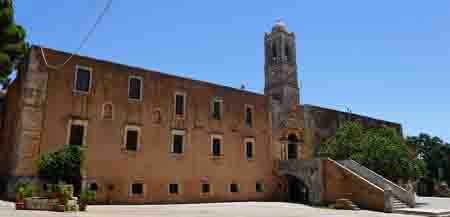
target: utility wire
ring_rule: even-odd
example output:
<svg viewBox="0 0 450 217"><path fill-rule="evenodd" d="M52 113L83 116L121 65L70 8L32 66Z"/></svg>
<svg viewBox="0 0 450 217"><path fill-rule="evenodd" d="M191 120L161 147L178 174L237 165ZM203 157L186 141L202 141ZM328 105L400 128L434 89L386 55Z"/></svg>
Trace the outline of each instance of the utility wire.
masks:
<svg viewBox="0 0 450 217"><path fill-rule="evenodd" d="M108 0L108 1L105 7L97 18L96 22L94 24L86 35L81 42L79 47L71 54L71 56L66 59L67 60L62 63L64 64L56 65L50 65L47 60L44 51L44 50L41 46L41 53L45 63L47 67L58 70L59 69L65 66L73 57L79 53L79 52L83 47L94 32L97 27L101 22L103 18L111 7L112 3L112 0Z"/></svg>

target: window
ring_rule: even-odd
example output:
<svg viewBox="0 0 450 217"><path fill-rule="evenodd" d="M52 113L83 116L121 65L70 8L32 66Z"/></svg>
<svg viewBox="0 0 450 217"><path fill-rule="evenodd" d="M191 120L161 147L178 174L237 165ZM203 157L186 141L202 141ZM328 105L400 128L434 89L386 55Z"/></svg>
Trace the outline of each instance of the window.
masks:
<svg viewBox="0 0 450 217"><path fill-rule="evenodd" d="M176 93L175 96L175 114L178 116L182 116L183 118L185 111L185 94L181 93Z"/></svg>
<svg viewBox="0 0 450 217"><path fill-rule="evenodd" d="M144 192L144 187L142 183L134 183L133 185L132 183L131 190L131 194L134 195L142 195Z"/></svg>
<svg viewBox="0 0 450 217"><path fill-rule="evenodd" d="M89 187L90 190L93 191L97 191L98 189L98 184L94 182L95 183L91 183Z"/></svg>
<svg viewBox="0 0 450 217"><path fill-rule="evenodd" d="M67 126L66 135L66 144L74 145L83 146L86 144L87 131L88 121L86 120L74 119L70 119Z"/></svg>
<svg viewBox="0 0 450 217"><path fill-rule="evenodd" d="M179 191L178 184L169 184L169 194L179 194Z"/></svg>
<svg viewBox="0 0 450 217"><path fill-rule="evenodd" d="M238 184L234 183L233 183L231 184L230 185L230 191L231 193L235 193L239 192L239 189Z"/></svg>
<svg viewBox="0 0 450 217"><path fill-rule="evenodd" d="M103 112L102 116L104 120L112 120L113 118L113 107L112 103L105 103L103 106Z"/></svg>
<svg viewBox="0 0 450 217"><path fill-rule="evenodd" d="M253 107L252 107L248 105L246 105L245 108L245 122L248 127L252 127L253 125Z"/></svg>
<svg viewBox="0 0 450 217"><path fill-rule="evenodd" d="M213 100L212 111L212 115L213 119L217 120L221 120L222 116L222 103L223 101L219 99L215 99Z"/></svg>
<svg viewBox="0 0 450 217"><path fill-rule="evenodd" d="M256 189L256 192L264 192L264 187L262 183L260 182L256 182L256 187L255 185Z"/></svg>
<svg viewBox="0 0 450 217"><path fill-rule="evenodd" d="M202 183L201 188L202 193L205 193L203 194L208 193L210 192L210 184L208 183Z"/></svg>
<svg viewBox="0 0 450 217"><path fill-rule="evenodd" d="M185 132L180 130L174 130L172 133L172 140L171 153L178 154L182 154L183 152L184 140Z"/></svg>
<svg viewBox="0 0 450 217"><path fill-rule="evenodd" d="M84 126L80 125L76 125L72 124L70 130L70 135L69 144L72 145L76 145L81 146L83 145L84 131Z"/></svg>
<svg viewBox="0 0 450 217"><path fill-rule="evenodd" d="M212 155L213 157L217 157L222 156L222 136L220 135L212 135L211 138L211 147Z"/></svg>
<svg viewBox="0 0 450 217"><path fill-rule="evenodd" d="M245 142L245 157L248 159L253 159L254 152L253 148L254 149L253 141L248 140L246 141Z"/></svg>
<svg viewBox="0 0 450 217"><path fill-rule="evenodd" d="M142 100L142 77L132 76L130 76L128 82L129 80L128 98L132 100Z"/></svg>
<svg viewBox="0 0 450 217"><path fill-rule="evenodd" d="M288 159L297 159L297 144L295 143L288 143Z"/></svg>
<svg viewBox="0 0 450 217"><path fill-rule="evenodd" d="M140 128L136 126L126 126L125 129L125 137L124 139L125 143L124 147L125 146L126 151L137 151L139 147L140 141Z"/></svg>
<svg viewBox="0 0 450 217"><path fill-rule="evenodd" d="M74 91L78 92L87 93L89 92L91 85L91 77L92 69L89 69L91 68L81 66L77 66L76 68L75 77L75 84Z"/></svg>

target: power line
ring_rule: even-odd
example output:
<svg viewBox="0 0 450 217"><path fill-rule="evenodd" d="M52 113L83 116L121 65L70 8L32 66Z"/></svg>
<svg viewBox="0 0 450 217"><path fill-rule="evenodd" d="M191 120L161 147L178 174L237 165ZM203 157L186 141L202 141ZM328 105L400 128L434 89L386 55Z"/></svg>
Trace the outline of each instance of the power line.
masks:
<svg viewBox="0 0 450 217"><path fill-rule="evenodd" d="M110 8L112 4L112 0L108 0L108 1L105 7L97 18L96 22L94 24L86 35L81 42L79 47L71 54L71 56L66 59L67 60L62 63L64 64L56 65L50 65L47 60L44 51L44 50L41 46L41 53L45 63L47 67L54 69L59 69L65 66L73 57L79 53L79 52L83 47L94 32L97 27L101 22L103 18L106 14L107 12Z"/></svg>

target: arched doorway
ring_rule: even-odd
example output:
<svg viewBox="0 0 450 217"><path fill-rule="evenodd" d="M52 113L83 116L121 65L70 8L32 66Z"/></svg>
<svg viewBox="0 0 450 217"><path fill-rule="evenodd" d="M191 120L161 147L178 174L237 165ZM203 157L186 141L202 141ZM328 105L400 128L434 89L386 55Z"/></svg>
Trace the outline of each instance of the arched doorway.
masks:
<svg viewBox="0 0 450 217"><path fill-rule="evenodd" d="M299 141L296 135L294 134L290 134L288 137L288 159L297 159L298 155L298 145Z"/></svg>
<svg viewBox="0 0 450 217"><path fill-rule="evenodd" d="M303 181L296 177L295 176L287 175L288 185L288 202L294 203L309 204L309 198L308 200L309 194L309 190L308 188Z"/></svg>

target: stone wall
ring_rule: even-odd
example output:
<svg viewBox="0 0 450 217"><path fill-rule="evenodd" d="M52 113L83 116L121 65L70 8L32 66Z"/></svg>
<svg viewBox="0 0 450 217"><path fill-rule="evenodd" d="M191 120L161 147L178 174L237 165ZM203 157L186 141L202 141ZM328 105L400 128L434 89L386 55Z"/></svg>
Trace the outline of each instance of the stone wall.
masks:
<svg viewBox="0 0 450 217"><path fill-rule="evenodd" d="M279 176L291 175L296 177L302 181L308 187L309 193L309 200L312 204L319 205L323 203L324 185L323 181L325 173L323 173L321 161L320 159L313 159L309 160L285 160L279 162L278 173Z"/></svg>
<svg viewBox="0 0 450 217"><path fill-rule="evenodd" d="M71 121L81 121L86 124L87 131L85 141L87 152L86 167L84 173L86 186L95 182L98 186L97 199L101 204L110 200L114 203L168 203L267 200L271 200L274 189L273 159L271 141L271 127L264 95L152 71L74 55L72 60L62 68L57 70L45 67L41 55L36 55L30 64L31 71L23 72L25 94L22 100L25 105L20 120L20 139L17 146L19 164L14 166L14 176L36 176L32 163L40 154L58 150L68 141L68 126ZM73 90L75 69L78 64L92 68L92 88L88 94L75 94ZM141 141L137 152L124 152L124 130L127 125L139 126L141 130ZM143 101L128 101L128 79L130 75L143 77ZM170 144L171 132L176 129L185 131L186 135L184 153L180 155L170 154ZM186 93L186 113L183 119L176 118L174 112L174 92ZM219 158L211 157L211 135L220 135L223 139L223 156ZM223 99L223 119L214 120L211 115L211 101L217 97ZM62 63L70 54L48 49L44 49L50 64ZM244 139L252 137L255 141L255 158L245 159ZM247 127L244 121L245 105L251 105L254 109L253 127ZM144 195L137 197L129 195L131 183L144 183ZM113 103L113 120L102 119L102 110L104 103ZM210 182L211 195L201 195L201 179ZM167 185L171 183L178 183L180 188L180 195L169 195ZM239 193L230 193L229 186L232 182L239 185ZM256 181L263 184L264 192L256 192ZM114 190L108 190L108 185L114 185ZM34 47L33 52L39 52L39 47ZM38 123L42 121L42 128Z"/></svg>
<svg viewBox="0 0 450 217"><path fill-rule="evenodd" d="M352 200L355 204L361 208L380 211L388 211L390 202L388 197L385 196L385 191L377 186L371 183L362 177L354 173L350 170L330 159L324 159L322 162L324 177L324 193L323 197L325 203L330 204L335 203L337 199L344 198Z"/></svg>

